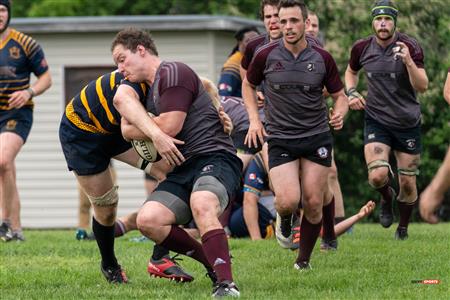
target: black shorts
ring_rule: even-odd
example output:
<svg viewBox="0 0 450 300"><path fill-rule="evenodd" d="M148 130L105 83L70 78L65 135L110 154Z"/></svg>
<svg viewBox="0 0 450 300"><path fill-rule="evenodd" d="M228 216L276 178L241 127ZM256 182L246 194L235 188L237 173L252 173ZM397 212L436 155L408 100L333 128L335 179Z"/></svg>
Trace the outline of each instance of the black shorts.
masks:
<svg viewBox="0 0 450 300"><path fill-rule="evenodd" d="M365 117L364 136L364 144L366 145L370 143L377 142L390 146L394 150L405 153L412 154L419 154L422 152L421 133L420 135L421 128L420 124L415 127L406 129L395 129L389 128L383 125L382 124L366 115Z"/></svg>
<svg viewBox="0 0 450 300"><path fill-rule="evenodd" d="M82 130L73 125L63 114L59 130L59 137L63 151L69 170L74 171L79 175L92 175L100 173L107 169L110 163L111 158L126 151L132 147L130 143L124 140L120 133L106 134L93 133Z"/></svg>
<svg viewBox="0 0 450 300"><path fill-rule="evenodd" d="M262 146L258 139L258 144L256 148L252 147L252 148L249 147L244 143L246 135L247 135L247 131L242 131L234 133L232 137L233 143L239 154L240 153L245 154L249 154L253 155L257 153L262 150Z"/></svg>
<svg viewBox="0 0 450 300"><path fill-rule="evenodd" d="M275 167L295 160L301 158L303 158L326 167L331 167L332 157L333 139L330 131L307 137L294 139L281 139L277 138L269 139L268 143L269 157L269 170Z"/></svg>
<svg viewBox="0 0 450 300"><path fill-rule="evenodd" d="M22 138L25 143L30 132L32 126L33 120L33 111L31 107L23 107L19 109L14 109L6 111L0 110L0 133L7 132L12 132L18 135Z"/></svg>
<svg viewBox="0 0 450 300"><path fill-rule="evenodd" d="M153 193L149 196L147 201L156 201L161 203L171 210L175 214L178 224L185 224L191 221L192 217L190 209L190 198L194 185L199 178L206 176L211 176L218 180L224 187L228 195L225 204L221 203L221 206L227 206L229 201L240 187L241 177L242 163L239 158L235 155L225 151L218 151L205 154L201 154L190 158L167 175L166 179L160 183Z"/></svg>

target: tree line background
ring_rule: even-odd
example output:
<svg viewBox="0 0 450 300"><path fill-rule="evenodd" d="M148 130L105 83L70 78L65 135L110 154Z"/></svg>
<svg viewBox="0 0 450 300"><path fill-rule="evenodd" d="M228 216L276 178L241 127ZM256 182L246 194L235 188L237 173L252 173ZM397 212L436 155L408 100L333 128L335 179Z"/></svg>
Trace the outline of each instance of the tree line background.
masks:
<svg viewBox="0 0 450 300"><path fill-rule="evenodd" d="M425 66L429 80L429 87L427 92L418 96L422 106L423 118L422 123L423 151L418 184L419 190L423 190L433 177L443 158L449 144L450 130L450 110L442 95L443 87L450 63L450 57L448 49L450 45L450 6L447 0L396 0L399 8L398 30L407 33L418 40L425 52ZM258 19L260 0L135 0L13 0L13 17L89 16L116 15L162 15L195 14L230 15ZM319 15L321 31L325 38L326 47L333 55L343 76L348 61L350 48L355 41L372 34L370 11L372 1L360 0L306 0L308 7ZM363 112L349 112L343 131L335 133L335 157L345 201L347 214L354 213L367 199L378 199L378 194L371 189L367 182L367 171L363 153ZM450 197L447 193L444 207L440 213L445 219L450 220ZM365 79L361 76L359 91L366 93ZM371 220L376 220L377 216L373 215Z"/></svg>

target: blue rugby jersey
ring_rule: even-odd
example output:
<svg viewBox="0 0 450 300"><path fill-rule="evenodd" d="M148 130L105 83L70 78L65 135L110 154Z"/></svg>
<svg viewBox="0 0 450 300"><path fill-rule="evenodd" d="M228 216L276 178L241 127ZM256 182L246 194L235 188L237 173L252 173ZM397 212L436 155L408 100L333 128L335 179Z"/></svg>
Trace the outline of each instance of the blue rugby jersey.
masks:
<svg viewBox="0 0 450 300"><path fill-rule="evenodd" d="M113 100L119 84L126 84L132 87L138 95L142 103L149 92L149 86L144 83L137 84L126 81L120 72L115 71L103 75L96 79L90 82L70 101L66 107L65 115L71 123L82 130L94 133L107 134L120 133L120 115L113 105Z"/></svg>
<svg viewBox="0 0 450 300"><path fill-rule="evenodd" d="M11 109L8 105L8 101L11 94L19 90L23 90L30 87L30 73L33 72L36 76L40 76L48 70L48 65L45 59L44 53L41 46L32 38L12 28L6 39L0 42L0 111L10 110ZM33 102L31 98L25 105L33 108Z"/></svg>

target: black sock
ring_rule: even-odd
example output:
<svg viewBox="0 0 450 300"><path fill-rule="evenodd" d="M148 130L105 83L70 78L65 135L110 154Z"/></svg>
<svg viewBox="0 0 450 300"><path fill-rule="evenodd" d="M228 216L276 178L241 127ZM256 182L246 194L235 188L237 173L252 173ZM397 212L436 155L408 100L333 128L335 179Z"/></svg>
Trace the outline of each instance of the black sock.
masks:
<svg viewBox="0 0 450 300"><path fill-rule="evenodd" d="M96 240L102 259L102 264L103 268L118 268L118 263L114 251L114 231L115 225L109 226L105 226L101 224L93 217L92 227Z"/></svg>
<svg viewBox="0 0 450 300"><path fill-rule="evenodd" d="M153 250L152 256L152 260L161 260L164 256L169 255L169 250L168 250L164 247L160 245L156 244L155 243Z"/></svg>

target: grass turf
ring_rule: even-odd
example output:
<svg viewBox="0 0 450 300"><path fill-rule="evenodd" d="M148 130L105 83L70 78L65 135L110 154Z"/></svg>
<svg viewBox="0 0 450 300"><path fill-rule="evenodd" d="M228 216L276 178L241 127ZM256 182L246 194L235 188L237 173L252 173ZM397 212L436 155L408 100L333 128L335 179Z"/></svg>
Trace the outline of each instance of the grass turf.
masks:
<svg viewBox="0 0 450 300"><path fill-rule="evenodd" d="M313 271L300 272L292 268L297 252L281 249L274 239L255 242L245 239L230 239L234 275L243 299L448 299L450 274L450 223L433 226L424 224L412 224L409 229L410 237L406 242L393 240L395 225L387 230L376 224L358 224L351 235L346 234L340 237L338 251L334 253L320 253L317 242L311 262ZM138 236L136 232L116 240L116 253L132 284L118 286L107 284L99 270L99 254L95 242L74 240L74 231L26 231L26 243L0 243L0 299L210 299L211 283L202 267L190 258L184 258L180 265L197 278L192 283L182 284L160 279L150 278L146 272L146 264L152 249L152 242L138 243L130 241L129 237ZM439 279L441 284L428 285L411 282L426 279Z"/></svg>

